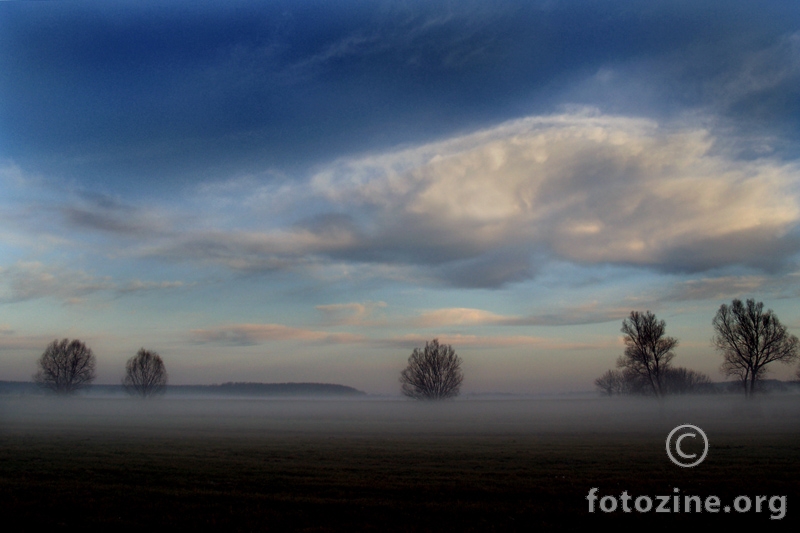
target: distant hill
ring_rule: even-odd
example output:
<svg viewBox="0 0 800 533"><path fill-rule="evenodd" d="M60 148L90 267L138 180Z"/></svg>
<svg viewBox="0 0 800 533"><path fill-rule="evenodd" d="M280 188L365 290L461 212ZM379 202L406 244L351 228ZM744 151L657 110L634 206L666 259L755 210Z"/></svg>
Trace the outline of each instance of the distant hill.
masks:
<svg viewBox="0 0 800 533"><path fill-rule="evenodd" d="M331 396L343 397L366 396L365 392L344 385L323 383L269 383L229 382L224 384L206 385L168 385L164 394L171 396L194 396L198 395L276 397ZM0 381L0 394L42 394L45 392L33 382ZM127 395L121 385L104 385L100 384L91 386L83 390L82 394L93 395Z"/></svg>
<svg viewBox="0 0 800 533"><path fill-rule="evenodd" d="M167 392L172 395L179 394L205 394L239 396L363 396L367 394L352 387L337 384L319 383L270 383L229 382L218 385L201 385L169 386Z"/></svg>

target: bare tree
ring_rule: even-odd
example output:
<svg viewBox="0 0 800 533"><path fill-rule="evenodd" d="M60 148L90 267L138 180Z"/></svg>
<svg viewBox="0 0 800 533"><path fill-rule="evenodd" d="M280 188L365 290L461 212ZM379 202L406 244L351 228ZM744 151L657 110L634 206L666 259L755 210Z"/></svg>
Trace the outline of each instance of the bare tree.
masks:
<svg viewBox="0 0 800 533"><path fill-rule="evenodd" d="M707 393L712 391L712 383L708 375L704 373L680 367L668 368L664 373L662 383L665 393L670 395L679 394L690 394Z"/></svg>
<svg viewBox="0 0 800 533"><path fill-rule="evenodd" d="M609 369L605 373L595 380L595 386L605 394L609 396L622 394L626 392L625 381L623 373L618 370L613 370Z"/></svg>
<svg viewBox="0 0 800 533"><path fill-rule="evenodd" d="M130 358L126 364L126 374L123 380L123 385L128 393L132 395L139 395L145 398L164 391L167 381L167 375L163 361L158 353L141 348L138 352L136 356Z"/></svg>
<svg viewBox="0 0 800 533"><path fill-rule="evenodd" d="M723 357L721 371L728 376L734 376L741 381L746 396L752 396L759 381L766 372L768 364L777 361L788 364L797 359L800 352L800 344L797 337L790 334L771 310L764 312L762 302L756 303L754 299L748 299L744 305L739 299L734 299L731 305L722 304L712 322L715 330L713 344Z"/></svg>
<svg viewBox="0 0 800 533"><path fill-rule="evenodd" d="M678 342L675 338L665 336L665 322L657 320L654 314L649 311L642 313L633 310L629 317L623 321L621 332L625 334L624 342L626 346L624 353L617 361L617 366L639 377L647 384L654 395L663 396L664 392L662 382L663 373L669 368L671 361L674 357L673 349L677 346Z"/></svg>
<svg viewBox="0 0 800 533"><path fill-rule="evenodd" d="M81 388L89 385L95 378L95 368L96 360L92 350L82 342L77 339L70 341L66 338L60 341L55 340L48 345L38 362L39 371L33 376L34 381L41 386L60 394L72 394Z"/></svg>
<svg viewBox="0 0 800 533"><path fill-rule="evenodd" d="M457 396L463 379L463 374L460 368L462 361L449 344L439 344L438 338L426 343L424 349L415 348L408 360L408 366L401 374L402 393L409 397L422 400L441 400Z"/></svg>
<svg viewBox="0 0 800 533"><path fill-rule="evenodd" d="M681 367L670 367L662 372L661 379L662 395L714 393L713 385L709 377L703 373ZM625 369L624 371L614 370L609 370L595 380L595 384L601 392L609 396L625 394L632 395L645 395L652 394L652 388L649 382L638 373Z"/></svg>

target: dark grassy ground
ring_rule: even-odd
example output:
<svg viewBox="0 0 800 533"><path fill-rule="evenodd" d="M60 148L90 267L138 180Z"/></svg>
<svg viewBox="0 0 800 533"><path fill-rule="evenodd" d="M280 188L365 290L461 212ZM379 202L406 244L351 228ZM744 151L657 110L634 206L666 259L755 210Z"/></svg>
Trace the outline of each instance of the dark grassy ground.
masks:
<svg viewBox="0 0 800 533"><path fill-rule="evenodd" d="M800 428L794 403L763 407L736 422L736 412L718 404L712 409L618 405L608 412L591 403L560 404L492 402L427 410L401 403L256 403L159 404L113 403L85 400L60 405L1 399L0 462L0 510L13 531L77 527L92 530L131 531L181 529L235 531L581 531L606 525L622 530L674 531L676 527L727 528L744 525L763 530L788 531L797 527L800 465ZM739 495L787 495L786 518L771 521L768 507L760 513L700 514L589 513L586 495L591 487L599 487L600 494L671 495L677 486L682 494L719 496L726 505ZM691 416L704 425L712 444L707 460L696 468L682 469L668 461L663 443L669 428Z"/></svg>

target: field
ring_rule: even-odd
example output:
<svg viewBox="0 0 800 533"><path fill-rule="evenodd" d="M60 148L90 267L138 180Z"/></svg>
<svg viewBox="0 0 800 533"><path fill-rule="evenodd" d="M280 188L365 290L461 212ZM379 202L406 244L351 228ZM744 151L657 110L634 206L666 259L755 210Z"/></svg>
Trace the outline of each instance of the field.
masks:
<svg viewBox="0 0 800 533"><path fill-rule="evenodd" d="M80 398L58 401L32 397L0 397L0 509L16 530L67 529L129 531L182 529L231 531L581 531L606 525L623 530L673 531L676 526L726 528L743 524L763 530L787 531L798 526L800 486L800 395L777 396L749 403L732 396L664 401L600 399L461 400L435 405L393 400L164 399L144 402L125 399ZM761 512L678 513L600 512L590 513L586 497L591 487L599 488L598 497L626 492L632 496L684 495L717 496L727 506L738 496L785 496L783 513L763 505ZM666 457L665 440L671 428L684 423L699 425L710 438L708 458L695 468L679 468Z"/></svg>

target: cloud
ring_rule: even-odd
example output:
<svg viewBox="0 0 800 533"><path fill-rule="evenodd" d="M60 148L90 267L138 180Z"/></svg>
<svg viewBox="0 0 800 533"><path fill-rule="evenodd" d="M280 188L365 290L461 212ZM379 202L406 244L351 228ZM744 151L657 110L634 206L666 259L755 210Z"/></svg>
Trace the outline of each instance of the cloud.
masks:
<svg viewBox="0 0 800 533"><path fill-rule="evenodd" d="M32 180L31 178L25 175L21 168L11 160L4 159L0 161L0 184L6 193L6 189L13 189L22 187Z"/></svg>
<svg viewBox="0 0 800 533"><path fill-rule="evenodd" d="M151 281L144 281L136 279L129 282L117 286L116 292L120 294L124 294L165 289L171 289L185 287L186 283L179 281L163 281L159 282Z"/></svg>
<svg viewBox="0 0 800 533"><path fill-rule="evenodd" d="M408 334L378 341L382 345L390 347L412 349L416 347L423 348L426 342L436 338L442 343L452 345L456 350L460 347L497 348L512 347L531 347L543 350L581 350L602 348L604 343L583 343L569 342L541 337L519 335L515 336L488 336L453 334L446 334L427 337L416 334Z"/></svg>
<svg viewBox="0 0 800 533"><path fill-rule="evenodd" d="M725 276L717 278L704 278L682 282L675 285L667 295L668 299L676 301L718 299L725 299L743 294L752 293L760 289L766 283L767 278L760 276Z"/></svg>
<svg viewBox="0 0 800 533"><path fill-rule="evenodd" d="M582 264L627 264L667 271L701 271L736 264L772 269L800 250L800 242L791 234L800 220L796 182L797 166L767 159L741 161L717 152L713 135L705 129L675 125L662 126L650 120L585 112L526 118L450 140L383 155L340 161L313 177L312 187L340 208L370 213L372 229L364 243L374 261L398 261L436 267L439 278L461 286L497 286L536 275L534 256L551 256ZM358 245L350 248L354 260L364 255Z"/></svg>
<svg viewBox="0 0 800 533"><path fill-rule="evenodd" d="M550 313L544 313L522 316L502 315L480 309L468 308L443 308L423 312L410 322L416 327L435 328L453 326L482 326L486 325L509 326L558 326L601 323L618 320L626 317L630 312L631 308L616 306L603 307L597 301L580 306L558 309Z"/></svg>
<svg viewBox="0 0 800 533"><path fill-rule="evenodd" d="M679 301L700 300L728 300L734 298L744 299L758 295L768 296L774 298L793 298L800 295L798 284L799 272L792 272L781 276L750 275L707 277L689 280L677 283L662 295L663 300Z"/></svg>
<svg viewBox="0 0 800 533"><path fill-rule="evenodd" d="M561 114L529 117L449 139L395 151L340 159L322 167L307 181L283 181L278 185L263 186L253 179L230 180L218 186L206 183L188 204L161 207L128 205L106 196L83 194L77 202L64 202L60 210L69 227L96 230L106 255L217 265L238 272L294 272L311 277L339 266L379 276L392 271L419 284L438 284L469 288L497 288L536 277L544 265L553 260L588 266L612 264L672 273L707 272L740 265L773 272L782 269L800 250L800 200L796 177L800 169L795 164L767 158L740 160L726 151L728 138L690 123L663 124L651 119L600 114L597 110L577 108Z"/></svg>
<svg viewBox="0 0 800 533"><path fill-rule="evenodd" d="M315 263L319 256L332 255L352 246L357 242L355 238L346 228L321 228L316 231L301 228L281 229L260 232L250 231L201 230L175 234L164 242L142 246L137 252L144 256L161 258L177 261L202 261L221 264L233 270L242 271L270 271L285 270Z"/></svg>
<svg viewBox="0 0 800 533"><path fill-rule="evenodd" d="M196 343L238 346L251 346L273 341L285 341L289 340L298 341L331 344L352 343L364 341L362 336L346 333L332 333L292 327L279 324L236 324L204 329L191 330L191 337Z"/></svg>
<svg viewBox="0 0 800 533"><path fill-rule="evenodd" d="M47 345L55 339L44 335L19 335L14 332L4 331L0 330L0 351L11 351L22 350L29 352L44 351Z"/></svg>
<svg viewBox="0 0 800 533"><path fill-rule="evenodd" d="M323 321L328 325L338 326L339 325L353 325L366 326L379 324L384 322L379 320L375 320L374 315L377 309L384 308L388 305L383 301L373 302L354 302L341 304L315 305L315 309L319 311L323 314Z"/></svg>
<svg viewBox="0 0 800 533"><path fill-rule="evenodd" d="M113 289L114 285L109 277L97 278L83 272L64 269L45 265L39 262L18 262L12 266L0 270L0 286L4 290L0 294L0 301L11 303L47 297L51 297L69 302L74 302L94 292Z"/></svg>
<svg viewBox="0 0 800 533"><path fill-rule="evenodd" d="M420 316L413 320L413 325L420 327L430 327L432 328L446 326L469 326L503 324L515 318L496 314L485 310L469 308L444 308L423 312Z"/></svg>
<svg viewBox="0 0 800 533"><path fill-rule="evenodd" d="M726 71L716 79L709 83L707 91L717 105L735 113L759 117L764 119L779 118L789 110L797 111L797 106L792 107L790 102L797 99L800 80L800 31L778 37L767 46L747 51L740 56L734 68Z"/></svg>
<svg viewBox="0 0 800 533"><path fill-rule="evenodd" d="M166 215L155 210L126 204L113 197L91 192L81 192L78 196L80 202L63 206L61 210L65 221L73 227L104 232L118 236L132 236L145 237L162 234L171 226Z"/></svg>
<svg viewBox="0 0 800 533"><path fill-rule="evenodd" d="M12 303L43 298L53 298L69 303L77 303L87 296L100 291L106 291L120 295L162 289L172 289L184 286L182 281L164 281L160 282L133 280L122 284L113 280L110 276L94 276L80 270L73 270L36 261L20 261L9 267L0 269L0 303Z"/></svg>

